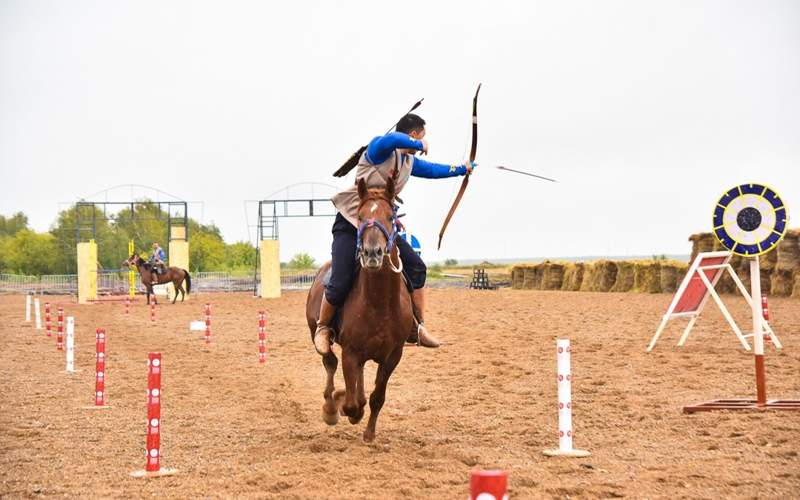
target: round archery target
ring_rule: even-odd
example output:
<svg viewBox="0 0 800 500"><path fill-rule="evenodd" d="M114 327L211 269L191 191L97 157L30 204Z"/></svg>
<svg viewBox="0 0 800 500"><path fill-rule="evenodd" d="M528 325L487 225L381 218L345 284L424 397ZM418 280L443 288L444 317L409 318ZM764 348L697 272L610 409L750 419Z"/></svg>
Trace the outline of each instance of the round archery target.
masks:
<svg viewBox="0 0 800 500"><path fill-rule="evenodd" d="M727 191L718 201L713 214L714 233L723 246L737 255L752 256L763 254L775 248L786 232L787 226L787 214L785 205L778 194L770 188L760 184L743 184Z"/></svg>

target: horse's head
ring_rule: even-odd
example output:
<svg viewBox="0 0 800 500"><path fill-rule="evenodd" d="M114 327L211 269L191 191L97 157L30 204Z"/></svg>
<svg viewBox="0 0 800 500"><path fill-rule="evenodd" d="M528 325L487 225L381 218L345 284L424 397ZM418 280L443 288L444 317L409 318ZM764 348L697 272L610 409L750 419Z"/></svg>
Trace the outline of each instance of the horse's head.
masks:
<svg viewBox="0 0 800 500"><path fill-rule="evenodd" d="M137 265L140 259L137 254L132 254L132 255L122 263L122 267L128 267Z"/></svg>
<svg viewBox="0 0 800 500"><path fill-rule="evenodd" d="M395 239L397 235L396 224L396 212L394 204L395 192L395 185L394 180L390 178L385 189L368 189L363 178L358 180L358 192L360 200L358 211L357 257L360 259L362 268L366 270L376 270L382 268L384 258L391 255L395 245Z"/></svg>

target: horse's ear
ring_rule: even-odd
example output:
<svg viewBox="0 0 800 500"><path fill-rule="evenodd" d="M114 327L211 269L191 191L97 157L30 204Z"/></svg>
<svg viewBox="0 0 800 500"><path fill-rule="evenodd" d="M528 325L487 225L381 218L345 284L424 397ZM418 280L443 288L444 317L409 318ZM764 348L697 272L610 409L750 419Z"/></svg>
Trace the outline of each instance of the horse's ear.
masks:
<svg viewBox="0 0 800 500"><path fill-rule="evenodd" d="M363 178L359 178L357 182L358 194L360 199L363 200L367 197L368 193L368 191L366 183L364 179Z"/></svg>
<svg viewBox="0 0 800 500"><path fill-rule="evenodd" d="M394 178L390 176L387 182L386 187L385 193L388 200L390 204L394 202L395 196L395 182Z"/></svg>

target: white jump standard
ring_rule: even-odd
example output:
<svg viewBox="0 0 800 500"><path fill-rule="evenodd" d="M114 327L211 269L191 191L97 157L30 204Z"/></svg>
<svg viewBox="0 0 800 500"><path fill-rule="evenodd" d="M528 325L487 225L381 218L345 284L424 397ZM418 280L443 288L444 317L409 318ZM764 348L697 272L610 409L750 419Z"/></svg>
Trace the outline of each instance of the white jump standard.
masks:
<svg viewBox="0 0 800 500"><path fill-rule="evenodd" d="M571 369L571 349L569 339L557 339L557 370L558 392L558 414L559 448L543 450L543 454L550 456L581 457L589 456L590 452L573 448L572 408L571 387L572 374Z"/></svg>

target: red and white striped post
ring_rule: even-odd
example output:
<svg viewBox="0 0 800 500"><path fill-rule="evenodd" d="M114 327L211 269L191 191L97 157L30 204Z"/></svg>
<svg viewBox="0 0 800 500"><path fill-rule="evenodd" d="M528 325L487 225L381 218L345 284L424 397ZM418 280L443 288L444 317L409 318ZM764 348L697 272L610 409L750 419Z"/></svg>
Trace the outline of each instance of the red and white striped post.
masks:
<svg viewBox="0 0 800 500"><path fill-rule="evenodd" d="M161 413L161 402L162 398L161 387L161 376L162 372L161 353L151 352L148 356L148 369L147 426L146 449L146 466L144 471L136 471L130 475L136 477L154 477L174 474L178 471L174 469L163 469L160 465L160 459Z"/></svg>
<svg viewBox="0 0 800 500"><path fill-rule="evenodd" d="M155 295L151 295L150 300L150 316L151 322L155 322Z"/></svg>
<svg viewBox="0 0 800 500"><path fill-rule="evenodd" d="M46 301L45 306L45 323L46 335L51 338L52 335L51 314L50 303Z"/></svg>
<svg viewBox="0 0 800 500"><path fill-rule="evenodd" d="M204 336L206 345L211 343L211 307L210 303L206 303L204 307L205 317L205 336Z"/></svg>
<svg viewBox="0 0 800 500"><path fill-rule="evenodd" d="M105 364L106 358L105 348L106 344L106 330L99 327L96 331L96 372L95 395L95 402L93 406L87 406L86 409L104 409L110 407L106 404L107 398L105 389L106 373L106 368Z"/></svg>
<svg viewBox="0 0 800 500"><path fill-rule="evenodd" d="M571 392L571 383L572 379L571 368L571 348L569 339L557 339L557 382L558 406L559 449L544 450L543 453L548 456L586 457L591 454L587 451L573 449L572 405Z"/></svg>
<svg viewBox="0 0 800 500"><path fill-rule="evenodd" d="M496 470L474 470L470 472L470 494L467 500L508 500L508 487L507 489L508 474L506 471Z"/></svg>
<svg viewBox="0 0 800 500"><path fill-rule="evenodd" d="M767 297L764 293L761 298L761 302L762 314L765 321L769 322L769 311ZM770 333L764 332L763 337L765 342L771 342L771 338Z"/></svg>
<svg viewBox="0 0 800 500"><path fill-rule="evenodd" d="M57 345L57 350L63 350L63 345L64 323L64 312L62 307L57 307L57 335L56 339Z"/></svg>
<svg viewBox="0 0 800 500"><path fill-rule="evenodd" d="M266 363L265 342L265 329L266 315L265 311L259 311L258 316L258 346L259 352L258 356L259 360L259 363Z"/></svg>

